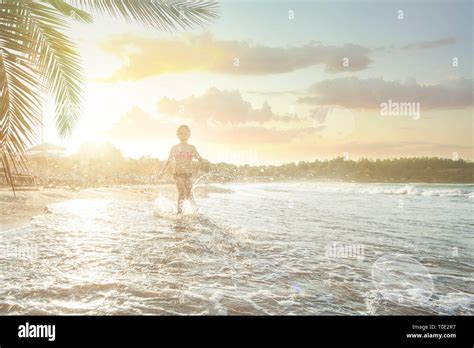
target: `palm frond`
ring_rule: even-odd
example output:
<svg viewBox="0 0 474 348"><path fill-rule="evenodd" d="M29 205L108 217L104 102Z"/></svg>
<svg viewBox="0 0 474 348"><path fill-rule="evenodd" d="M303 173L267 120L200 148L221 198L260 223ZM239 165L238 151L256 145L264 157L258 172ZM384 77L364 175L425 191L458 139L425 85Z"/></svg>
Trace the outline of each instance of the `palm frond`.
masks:
<svg viewBox="0 0 474 348"><path fill-rule="evenodd" d="M92 14L107 15L148 25L161 30L187 29L210 22L217 17L217 4L213 1L198 1L122 0L0 0L0 159L6 171L7 180L11 180L11 171L25 168L25 154L34 141L41 117L41 107L45 92L49 92L55 100L56 110L56 125L60 136L68 136L72 131L81 113L83 80L80 61L75 45L65 33L69 18L87 23L93 20Z"/></svg>
<svg viewBox="0 0 474 348"><path fill-rule="evenodd" d="M144 23L145 24L161 30L168 31L179 29L190 29L205 24L218 17L218 4L214 1L178 1L174 0L170 1L156 0L69 0L67 1L77 7L82 8L92 13L120 18L130 22Z"/></svg>
<svg viewBox="0 0 474 348"><path fill-rule="evenodd" d="M67 27L64 16L53 7L41 3L29 1L19 2L1 0L5 3L0 3L1 19L4 27L9 29L2 32L2 37L7 37L18 46L23 46L26 50L26 55L30 66L34 67L45 85L55 100L56 112L56 123L58 131L61 136L66 136L71 133L80 115L83 78L81 71L80 59L75 46L63 32Z"/></svg>
<svg viewBox="0 0 474 348"><path fill-rule="evenodd" d="M10 53L3 48L0 52L0 132L2 144L5 143L10 146L18 153L25 153L28 147L33 141L41 110L40 95L35 87L40 83L35 75L31 73L31 69L27 66L23 65L21 60L17 55Z"/></svg>
<svg viewBox="0 0 474 348"><path fill-rule="evenodd" d="M20 33L17 27L13 33L10 27L0 21L0 145L0 156L7 180L13 186L11 170L19 171L26 168L23 155L34 141L39 122L39 117L41 110L41 95L38 89L40 82L37 78L38 74L26 63L27 51L24 45L20 45L15 38L15 32ZM27 35L18 35L22 38Z"/></svg>
<svg viewBox="0 0 474 348"><path fill-rule="evenodd" d="M53 7L60 13L66 17L69 17L75 20L86 23L92 23L93 19L92 15L80 9L75 7L68 3L63 0L41 0L41 2L49 4Z"/></svg>
<svg viewBox="0 0 474 348"><path fill-rule="evenodd" d="M29 15L29 24L32 37L30 50L36 54L32 62L38 66L38 70L45 82L48 89L55 99L56 113L56 124L60 137L70 135L78 120L81 111L82 97L82 91L84 78L82 74L80 58L74 44L62 31L68 27L61 14L49 7L39 3L31 3L26 5Z"/></svg>

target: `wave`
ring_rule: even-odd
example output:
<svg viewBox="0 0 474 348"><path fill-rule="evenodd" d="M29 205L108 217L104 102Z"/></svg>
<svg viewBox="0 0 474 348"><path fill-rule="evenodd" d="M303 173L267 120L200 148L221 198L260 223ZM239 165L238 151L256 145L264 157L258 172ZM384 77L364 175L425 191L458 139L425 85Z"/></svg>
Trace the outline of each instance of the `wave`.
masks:
<svg viewBox="0 0 474 348"><path fill-rule="evenodd" d="M418 187L411 185L406 185L400 188L373 188L366 190L356 190L356 192L374 194L381 194L404 195L411 195L429 197L459 197L474 198L474 192L464 191L460 189L427 189Z"/></svg>
<svg viewBox="0 0 474 348"><path fill-rule="evenodd" d="M253 188L265 191L277 192L301 192L306 193L309 191L325 193L338 193L361 194L376 194L399 195L431 197L458 197L474 199L474 185L439 185L435 184L429 185L425 184L421 185L413 185L375 184L362 184L340 183L328 183L306 184L295 185L287 185L286 191L279 188L279 184L259 185L254 185Z"/></svg>

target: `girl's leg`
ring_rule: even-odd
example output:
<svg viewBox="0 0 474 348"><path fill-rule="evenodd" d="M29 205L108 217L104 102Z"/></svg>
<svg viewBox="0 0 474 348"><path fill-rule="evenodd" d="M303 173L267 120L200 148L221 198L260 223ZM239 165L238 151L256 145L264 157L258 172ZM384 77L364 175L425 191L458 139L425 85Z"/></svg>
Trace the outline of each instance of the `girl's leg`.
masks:
<svg viewBox="0 0 474 348"><path fill-rule="evenodd" d="M182 210L183 202L186 196L186 187L184 178L180 177L176 177L175 180L178 192L177 212L179 214L183 213L182 212Z"/></svg>
<svg viewBox="0 0 474 348"><path fill-rule="evenodd" d="M194 199L192 193L192 183L191 178L186 178L185 181L185 192L186 196L185 198L191 201L195 200Z"/></svg>

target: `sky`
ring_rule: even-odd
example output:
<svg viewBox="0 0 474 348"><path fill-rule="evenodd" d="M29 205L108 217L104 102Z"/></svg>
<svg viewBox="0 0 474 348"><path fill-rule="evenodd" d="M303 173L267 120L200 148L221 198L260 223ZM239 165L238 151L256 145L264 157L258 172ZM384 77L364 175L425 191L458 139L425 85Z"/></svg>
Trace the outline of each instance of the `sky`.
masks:
<svg viewBox="0 0 474 348"><path fill-rule="evenodd" d="M471 1L337 1L219 1L219 18L204 28L168 33L114 19L97 17L92 25L71 23L70 34L77 43L82 57L85 77L84 111L79 124L71 138L59 139L55 131L53 106L48 104L44 117L44 141L62 144L72 153L84 142L113 143L128 157L150 156L166 159L170 147L176 143L175 130L181 124L189 124L192 132L190 142L196 146L203 157L213 162L276 164L344 156L352 159L427 156L473 159L473 5Z"/></svg>

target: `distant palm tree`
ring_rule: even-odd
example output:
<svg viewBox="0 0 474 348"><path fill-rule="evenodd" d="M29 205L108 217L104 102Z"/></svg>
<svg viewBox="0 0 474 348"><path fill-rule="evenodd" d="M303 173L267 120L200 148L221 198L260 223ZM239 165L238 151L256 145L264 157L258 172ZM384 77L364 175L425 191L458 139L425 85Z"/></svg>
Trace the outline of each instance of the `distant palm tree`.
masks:
<svg viewBox="0 0 474 348"><path fill-rule="evenodd" d="M0 0L0 138L1 163L7 179L13 186L12 173L25 168L25 155L32 144L40 124L43 100L48 93L55 101L55 119L58 132L62 138L70 134L78 120L81 111L83 80L79 55L74 44L65 32L68 27L68 18L81 22L91 23L94 15L106 15L144 24L161 30L188 29L207 23L217 17L217 4L213 1L113 0Z"/></svg>

